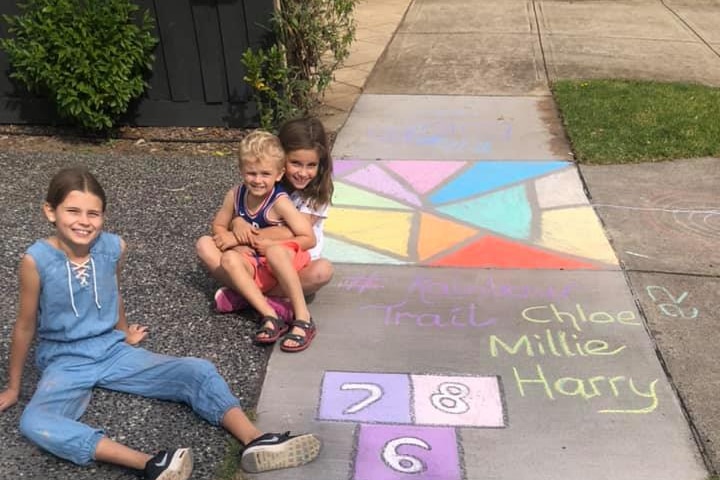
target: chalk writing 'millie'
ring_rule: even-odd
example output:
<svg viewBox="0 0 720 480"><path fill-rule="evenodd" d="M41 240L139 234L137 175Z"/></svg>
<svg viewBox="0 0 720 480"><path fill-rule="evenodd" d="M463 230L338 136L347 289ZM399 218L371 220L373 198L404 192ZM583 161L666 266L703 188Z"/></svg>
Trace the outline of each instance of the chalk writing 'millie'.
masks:
<svg viewBox="0 0 720 480"><path fill-rule="evenodd" d="M490 352L493 357L498 357L501 351L511 355L522 353L529 357L538 356L572 357L581 356L604 356L615 355L625 349L627 345L621 345L611 350L609 345L605 340L593 339L583 341L578 339L578 335L573 333L568 336L566 331L558 331L553 333L550 329L546 329L544 335L534 334L523 335L516 340L514 344L508 344L497 335L490 335L489 340Z"/></svg>

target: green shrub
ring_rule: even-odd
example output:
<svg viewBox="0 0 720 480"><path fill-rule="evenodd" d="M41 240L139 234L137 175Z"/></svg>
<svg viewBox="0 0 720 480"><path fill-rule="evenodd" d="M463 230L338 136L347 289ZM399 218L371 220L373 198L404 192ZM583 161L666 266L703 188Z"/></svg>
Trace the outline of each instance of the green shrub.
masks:
<svg viewBox="0 0 720 480"><path fill-rule="evenodd" d="M306 114L319 103L335 72L350 53L349 49L355 37L354 9L359 0L278 0L279 6L272 18L272 32L276 42L270 48L246 51L241 60L247 71L245 80L251 87L254 99L257 104L261 127L271 130L287 119L302 114Z"/></svg>
<svg viewBox="0 0 720 480"><path fill-rule="evenodd" d="M153 20L146 10L135 23L135 13L140 9L128 0L26 0L18 16L3 16L13 37L0 40L0 45L8 54L12 70L10 76L24 85L29 91L48 98L54 105L60 117L89 130L103 130L111 128L119 116L127 111L130 101L142 94L146 86L143 76L152 68L154 57L152 53L157 41L151 33Z"/></svg>

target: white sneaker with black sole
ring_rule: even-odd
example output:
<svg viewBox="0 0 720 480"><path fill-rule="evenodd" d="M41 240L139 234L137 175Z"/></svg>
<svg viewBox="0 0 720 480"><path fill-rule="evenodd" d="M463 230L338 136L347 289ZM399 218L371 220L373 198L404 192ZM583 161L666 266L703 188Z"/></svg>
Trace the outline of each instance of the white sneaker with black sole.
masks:
<svg viewBox="0 0 720 480"><path fill-rule="evenodd" d="M293 436L288 431L282 434L274 433L267 433L248 443L241 452L241 468L250 473L257 473L271 470L295 467L306 464L317 457L321 448L321 442L314 434L305 434Z"/></svg>
<svg viewBox="0 0 720 480"><path fill-rule="evenodd" d="M188 448L182 448L173 450L165 451L160 452L147 462L144 471L144 480L185 480L189 479L192 472L193 466L192 451Z"/></svg>

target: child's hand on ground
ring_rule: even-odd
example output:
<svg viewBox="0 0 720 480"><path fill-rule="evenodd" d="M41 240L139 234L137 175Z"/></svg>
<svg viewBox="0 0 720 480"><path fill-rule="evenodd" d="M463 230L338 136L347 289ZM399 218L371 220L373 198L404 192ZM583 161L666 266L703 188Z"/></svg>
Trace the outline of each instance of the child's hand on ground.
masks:
<svg viewBox="0 0 720 480"><path fill-rule="evenodd" d="M128 328L125 341L131 345L136 345L140 343L148 334L148 327L137 324L131 324Z"/></svg>
<svg viewBox="0 0 720 480"><path fill-rule="evenodd" d="M12 406L17 403L19 395L18 390L8 389L0 393L0 412L4 411Z"/></svg>
<svg viewBox="0 0 720 480"><path fill-rule="evenodd" d="M236 217L231 223L232 232L237 241L242 245L250 245L252 241L254 236L258 235L258 229L240 217Z"/></svg>
<svg viewBox="0 0 720 480"><path fill-rule="evenodd" d="M213 239L218 249L222 251L225 251L238 245L239 244L238 240L232 232L224 232L213 235Z"/></svg>

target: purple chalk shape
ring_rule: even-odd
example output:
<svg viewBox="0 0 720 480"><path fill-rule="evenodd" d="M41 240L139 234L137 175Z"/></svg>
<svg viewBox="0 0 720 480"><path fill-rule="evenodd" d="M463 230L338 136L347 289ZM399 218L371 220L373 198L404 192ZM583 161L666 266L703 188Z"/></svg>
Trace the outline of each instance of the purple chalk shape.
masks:
<svg viewBox="0 0 720 480"><path fill-rule="evenodd" d="M461 469L456 431L452 428L437 428L402 425L361 425L360 428L354 466L354 480L461 480Z"/></svg>
<svg viewBox="0 0 720 480"><path fill-rule="evenodd" d="M318 420L329 420L353 422L378 423L412 423L409 401L410 395L410 380L407 374L399 374L356 372L341 372L329 371L324 374L321 392Z"/></svg>

